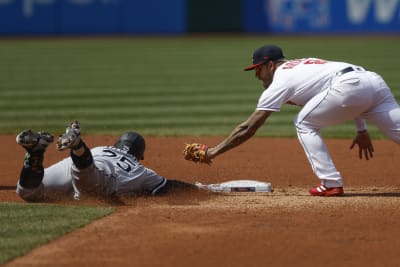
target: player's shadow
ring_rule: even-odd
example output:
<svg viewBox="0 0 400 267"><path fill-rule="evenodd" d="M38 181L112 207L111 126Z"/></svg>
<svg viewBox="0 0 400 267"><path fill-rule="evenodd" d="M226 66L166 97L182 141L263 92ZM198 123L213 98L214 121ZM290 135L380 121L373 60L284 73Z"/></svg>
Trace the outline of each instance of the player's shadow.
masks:
<svg viewBox="0 0 400 267"><path fill-rule="evenodd" d="M0 185L0 191L11 190L15 190L16 188L16 186L8 186Z"/></svg>
<svg viewBox="0 0 400 267"><path fill-rule="evenodd" d="M350 193L344 193L346 194L341 197L400 197L400 192L352 192Z"/></svg>

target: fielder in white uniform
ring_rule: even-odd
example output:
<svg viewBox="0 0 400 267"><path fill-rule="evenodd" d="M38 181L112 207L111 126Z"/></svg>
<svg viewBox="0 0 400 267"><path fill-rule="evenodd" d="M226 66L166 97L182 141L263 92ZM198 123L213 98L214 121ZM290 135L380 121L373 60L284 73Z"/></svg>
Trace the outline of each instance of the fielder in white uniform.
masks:
<svg viewBox="0 0 400 267"><path fill-rule="evenodd" d="M77 199L86 196L93 196L107 199L123 196L129 196L140 193L158 194L174 190L181 190L198 189L193 185L180 181L167 179L142 165L139 161L144 159L145 141L141 135L135 132L126 132L118 139L114 146L106 146L96 147L90 150L80 136L80 124L76 120L68 126L65 134L59 137L57 145L58 150L70 149L70 157L63 160L47 168L42 165L45 151L48 145L53 142L53 136L46 132L34 132L30 130L26 130L17 135L16 141L27 151L19 180L17 184L17 194L26 201L52 201L66 198Z"/></svg>
<svg viewBox="0 0 400 267"><path fill-rule="evenodd" d="M210 159L240 144L249 139L273 112L280 111L282 105L286 103L303 107L294 120L298 138L305 152L315 174L321 181L320 185L310 189L310 194L316 196L338 196L344 194L342 176L335 166L320 133L320 129L350 120L354 120L357 133L350 148L358 145L360 160L364 154L367 160L373 156L373 146L367 130L366 120L376 125L385 135L396 143L400 143L400 109L388 86L381 76L362 67L343 62L337 62L314 58L307 58L291 60L285 60L282 49L274 45L266 45L255 50L253 57L253 64L245 68L246 71L255 69L255 76L262 81L265 89L259 99L255 112L244 122L238 125L229 137L216 146L207 150L207 157Z"/></svg>

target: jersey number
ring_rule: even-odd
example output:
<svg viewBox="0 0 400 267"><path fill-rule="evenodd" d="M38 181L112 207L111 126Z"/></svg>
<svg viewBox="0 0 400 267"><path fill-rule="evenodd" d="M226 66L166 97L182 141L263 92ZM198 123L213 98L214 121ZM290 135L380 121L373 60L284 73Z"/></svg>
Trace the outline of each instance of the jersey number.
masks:
<svg viewBox="0 0 400 267"><path fill-rule="evenodd" d="M121 156L116 163L117 166L123 170L127 172L130 172L135 164L136 163L134 163L124 156ZM113 158L117 158L118 156L116 153L108 149L104 149L103 151L105 156Z"/></svg>
<svg viewBox="0 0 400 267"><path fill-rule="evenodd" d="M306 61L305 60L304 64L325 64L326 62L325 60L315 59L310 59Z"/></svg>

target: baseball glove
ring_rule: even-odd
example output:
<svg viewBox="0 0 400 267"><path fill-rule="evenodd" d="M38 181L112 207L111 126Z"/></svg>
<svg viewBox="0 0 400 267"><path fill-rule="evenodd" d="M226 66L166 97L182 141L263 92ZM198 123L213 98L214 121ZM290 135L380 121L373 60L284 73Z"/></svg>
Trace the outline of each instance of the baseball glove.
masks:
<svg viewBox="0 0 400 267"><path fill-rule="evenodd" d="M185 148L183 152L184 157L187 161L188 160L198 163L196 162L211 164L212 161L207 157L207 154L208 146L204 144L194 143L190 144L186 144Z"/></svg>

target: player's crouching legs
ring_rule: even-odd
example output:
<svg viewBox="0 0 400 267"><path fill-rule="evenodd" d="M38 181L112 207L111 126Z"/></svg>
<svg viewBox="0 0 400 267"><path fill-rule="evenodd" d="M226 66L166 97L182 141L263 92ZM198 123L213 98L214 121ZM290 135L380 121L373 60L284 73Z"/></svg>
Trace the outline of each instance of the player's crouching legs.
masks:
<svg viewBox="0 0 400 267"><path fill-rule="evenodd" d="M305 120L298 120L296 117L295 125L299 141L302 146L305 153L315 175L320 179L320 183L325 186L329 188L336 187L343 187L343 180L340 173L336 168L333 162L326 146L320 134L320 128L315 128L312 124Z"/></svg>

